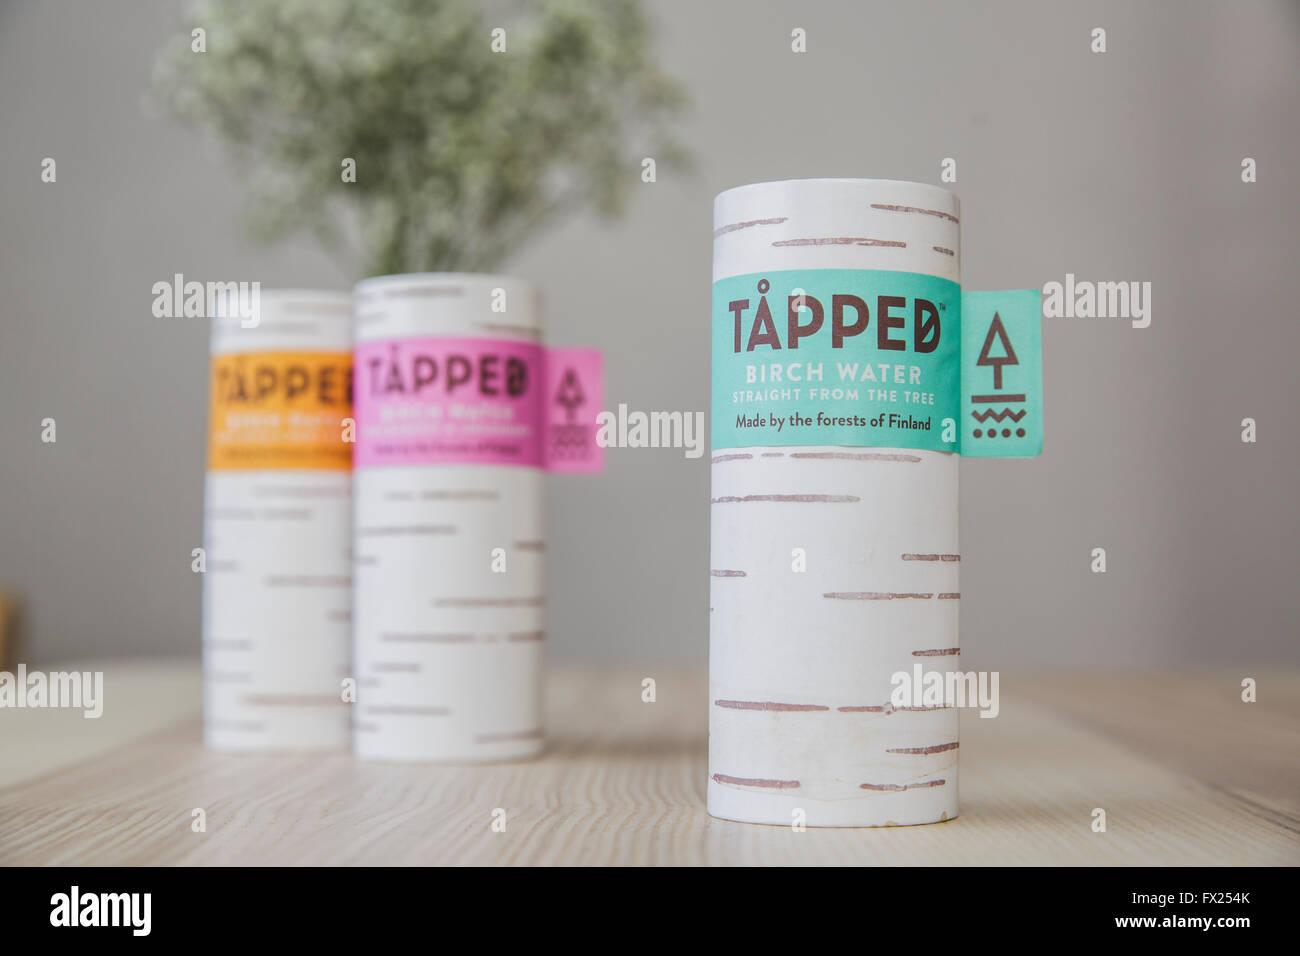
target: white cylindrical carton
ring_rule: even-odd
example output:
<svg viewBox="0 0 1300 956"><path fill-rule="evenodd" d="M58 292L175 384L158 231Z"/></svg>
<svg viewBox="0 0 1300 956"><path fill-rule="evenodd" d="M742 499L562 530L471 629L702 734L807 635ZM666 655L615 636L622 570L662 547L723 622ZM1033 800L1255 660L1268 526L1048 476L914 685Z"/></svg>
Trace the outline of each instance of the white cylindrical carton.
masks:
<svg viewBox="0 0 1300 956"><path fill-rule="evenodd" d="M355 288L358 441L355 474L354 639L359 695L354 724L354 749L362 758L399 761L476 762L520 758L538 753L543 746L541 668L544 633L544 474L541 457L543 361L538 293L531 284L511 277L467 274L415 274L366 279Z"/></svg>
<svg viewBox="0 0 1300 956"><path fill-rule="evenodd" d="M237 302L233 297L213 324L208 463L206 482L203 593L205 740L211 748L236 751L322 750L347 748L350 716L341 688L350 671L351 558L351 447L343 435L351 415L351 297L343 292L256 290Z"/></svg>
<svg viewBox="0 0 1300 956"><path fill-rule="evenodd" d="M883 444L865 419L831 443L782 445L770 425L752 446L723 439L739 394L719 388L718 361L753 344L747 388L786 388L793 400L776 404L784 433L816 432L823 388L890 388L896 402L925 378L912 370L912 290L941 285L936 305L917 294L915 317L932 322L945 315L944 342L959 340L960 263L958 199L939 187L897 181L830 179L763 183L730 189L715 198L713 439L711 529L709 814L750 823L843 827L921 824L954 818L958 811L958 712L946 704L892 699L896 674L958 665L958 454ZM855 314L841 306L842 299L812 289L854 292L864 304L865 334L839 342L836 357L811 376L795 359L812 355L814 316L806 303L791 301L805 292L818 295L818 336L832 327L832 297L845 326ZM750 324L769 295L772 323ZM938 427L919 411L914 427ZM756 426L753 417L733 423L741 431ZM840 362L853 362L856 371L846 378ZM877 333L882 311L889 327Z"/></svg>

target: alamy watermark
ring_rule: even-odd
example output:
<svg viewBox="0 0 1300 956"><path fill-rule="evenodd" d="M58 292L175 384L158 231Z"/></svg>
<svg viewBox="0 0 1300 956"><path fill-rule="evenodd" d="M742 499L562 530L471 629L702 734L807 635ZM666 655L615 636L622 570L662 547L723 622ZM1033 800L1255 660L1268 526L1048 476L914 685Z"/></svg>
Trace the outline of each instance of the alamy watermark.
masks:
<svg viewBox="0 0 1300 956"><path fill-rule="evenodd" d="M600 411L596 417L597 428L596 443L603 448L682 448L686 458L700 458L704 453L705 425L703 412L661 411L648 412L629 410L626 404L620 403L616 411Z"/></svg>
<svg viewBox="0 0 1300 956"><path fill-rule="evenodd" d="M130 928L134 937L149 936L151 931L151 892L105 893L82 892L79 886L73 885L68 893L56 893L51 898L50 926L59 928L98 927Z"/></svg>
<svg viewBox="0 0 1300 956"><path fill-rule="evenodd" d="M912 672L898 671L891 676L892 691L890 701L895 710L941 708L939 707L979 708L981 718L994 718L1000 712L999 695L999 672L925 671L920 663L914 665Z"/></svg>
<svg viewBox="0 0 1300 956"><path fill-rule="evenodd" d="M158 281L153 284L152 314L159 318L238 318L242 328L255 328L260 322L260 282L212 282L186 281L182 273L175 273L171 281Z"/></svg>
<svg viewBox="0 0 1300 956"><path fill-rule="evenodd" d="M27 709L81 709L85 719L98 719L103 713L103 672L58 671L54 672L28 671L26 665L19 663L16 673L0 671L0 708Z"/></svg>
<svg viewBox="0 0 1300 956"><path fill-rule="evenodd" d="M1130 320L1133 328L1148 328L1151 323L1152 282L1146 281L1098 281L1076 280L1074 273L1067 273L1064 282L1049 281L1043 287L1043 316L1050 318L1117 318Z"/></svg>

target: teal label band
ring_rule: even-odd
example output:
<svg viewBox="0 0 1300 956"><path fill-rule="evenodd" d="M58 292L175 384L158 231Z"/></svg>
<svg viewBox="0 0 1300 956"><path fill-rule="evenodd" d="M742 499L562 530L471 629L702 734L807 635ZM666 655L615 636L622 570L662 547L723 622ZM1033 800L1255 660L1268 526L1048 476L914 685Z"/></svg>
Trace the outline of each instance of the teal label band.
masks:
<svg viewBox="0 0 1300 956"><path fill-rule="evenodd" d="M970 292L962 293L962 353L961 390L963 403L961 423L961 453L968 457L1032 457L1041 453L1043 442L1043 408L1041 338L1041 294L1037 289Z"/></svg>
<svg viewBox="0 0 1300 956"><path fill-rule="evenodd" d="M956 283L924 274L876 270L783 270L732 277L714 282L712 308L712 449L785 446L898 447L996 457L1033 455L1041 445L1041 399L1037 291L1030 311L1024 292L963 294ZM973 405L966 389L968 366L988 378L999 377L1007 387L985 390L1002 405ZM992 324L999 329L987 354L971 351L971 330L980 327L986 337ZM1000 306L991 296L1007 296L1009 318L984 321L983 312ZM964 303L974 294L981 318L963 323ZM982 381L972 373L971 387Z"/></svg>
<svg viewBox="0 0 1300 956"><path fill-rule="evenodd" d="M961 294L959 284L923 274L874 270L787 270L732 277L714 283L712 314L712 443L714 448L806 445L885 446L957 452L959 440L955 423L959 415Z"/></svg>

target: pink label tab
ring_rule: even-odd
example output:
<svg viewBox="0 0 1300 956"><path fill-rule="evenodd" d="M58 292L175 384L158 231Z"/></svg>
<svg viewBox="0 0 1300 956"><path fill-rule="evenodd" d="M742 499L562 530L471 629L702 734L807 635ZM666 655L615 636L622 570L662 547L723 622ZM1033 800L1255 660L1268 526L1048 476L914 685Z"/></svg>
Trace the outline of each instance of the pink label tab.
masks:
<svg viewBox="0 0 1300 956"><path fill-rule="evenodd" d="M591 349L547 350L538 344L495 338L430 338L358 344L354 354L354 413L357 424L354 467L425 464L485 464L536 467L568 472L601 470L604 452L595 444L595 421L602 397L600 352Z"/></svg>
<svg viewBox="0 0 1300 956"><path fill-rule="evenodd" d="M578 473L601 472L604 467L604 448L597 444L597 417L603 406L603 352L593 348L553 348L548 350L546 366L546 467L553 472Z"/></svg>

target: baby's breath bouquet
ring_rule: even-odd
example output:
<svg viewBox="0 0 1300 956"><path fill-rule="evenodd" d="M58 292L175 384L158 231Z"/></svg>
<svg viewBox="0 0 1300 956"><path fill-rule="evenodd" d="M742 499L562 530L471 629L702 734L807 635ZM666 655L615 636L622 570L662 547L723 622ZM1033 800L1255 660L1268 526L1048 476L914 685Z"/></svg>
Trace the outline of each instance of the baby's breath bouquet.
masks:
<svg viewBox="0 0 1300 956"><path fill-rule="evenodd" d="M249 178L251 223L264 239L309 229L330 247L341 245L350 216L362 241L365 274L492 269L528 237L561 214L590 206L607 217L619 212L629 189L640 182L643 157L653 158L660 169L684 162L684 150L666 127L685 96L653 59L650 32L637 0L210 0L200 0L187 17L187 32L160 54L155 73L155 95L175 115L208 127L231 146Z"/></svg>

